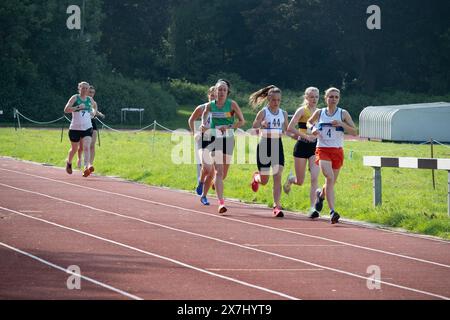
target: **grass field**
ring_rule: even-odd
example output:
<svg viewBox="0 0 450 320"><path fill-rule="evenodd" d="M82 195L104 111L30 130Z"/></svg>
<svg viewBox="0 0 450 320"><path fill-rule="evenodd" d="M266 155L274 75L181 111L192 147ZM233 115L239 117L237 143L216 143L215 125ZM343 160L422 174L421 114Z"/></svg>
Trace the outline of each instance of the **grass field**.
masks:
<svg viewBox="0 0 450 320"><path fill-rule="evenodd" d="M393 156L430 157L430 145L384 143L363 141L345 141L345 163L336 187L336 208L344 218L370 222L420 233L450 239L450 219L447 215L447 171L435 171L436 191L432 185L432 174L430 170L382 168L383 192L383 205L375 209L372 205L372 168L362 166L363 155ZM97 150L95 165L97 174L116 176L146 184L193 191L196 184L196 164L174 164L171 156L179 146L179 142L171 140L171 133L146 131L138 133L123 132L119 133L103 130L100 137L101 145ZM61 130L55 129L42 130L29 128L16 131L12 128L0 128L0 155L50 164L63 167L66 159L69 143L66 129L61 143ZM253 158L247 154L245 164L232 164L225 186L225 197L272 206L272 181L255 194L251 190L249 186L252 174L257 168ZM289 196L283 193L282 198L283 208L305 214L309 208L309 175L305 185L301 187L294 186ZM294 145L294 140L284 139L286 162L283 181L293 166L292 150ZM450 158L450 147L434 145L434 154L435 158ZM322 215L327 216L328 208L325 202ZM193 160L193 152L187 156ZM320 184L325 180L321 174ZM191 141L189 136L183 138Z"/></svg>

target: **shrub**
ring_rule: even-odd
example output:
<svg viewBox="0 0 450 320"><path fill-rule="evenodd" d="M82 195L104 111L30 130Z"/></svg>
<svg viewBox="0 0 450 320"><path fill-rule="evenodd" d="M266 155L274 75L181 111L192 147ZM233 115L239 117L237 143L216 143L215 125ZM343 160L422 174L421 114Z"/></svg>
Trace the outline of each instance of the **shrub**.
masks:
<svg viewBox="0 0 450 320"><path fill-rule="evenodd" d="M144 108L143 119L142 125L147 125L156 120L160 122L168 119L174 115L178 106L173 96L163 89L162 85L141 80L132 80L121 77L117 75L104 76L94 84L97 92L95 99L99 105L99 110L107 116L105 121L109 123L120 123L121 111L122 108ZM135 117L132 122L136 123Z"/></svg>

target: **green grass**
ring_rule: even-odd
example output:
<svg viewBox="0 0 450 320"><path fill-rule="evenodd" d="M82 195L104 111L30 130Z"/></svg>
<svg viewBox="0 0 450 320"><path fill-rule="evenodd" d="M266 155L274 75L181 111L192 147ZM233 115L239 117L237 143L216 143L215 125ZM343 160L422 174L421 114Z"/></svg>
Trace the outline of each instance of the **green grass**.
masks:
<svg viewBox="0 0 450 320"><path fill-rule="evenodd" d="M432 175L430 170L382 168L383 198L383 205L374 209L372 194L372 181L373 169L362 165L363 155L426 157L430 157L430 145L403 144L357 141L345 141L345 162L336 186L336 208L344 218L365 221L408 230L414 232L450 239L450 219L447 215L447 171L435 170L436 190L432 188ZM196 183L196 169L194 164L173 164L171 154L178 145L178 141L171 141L171 135L163 132L117 133L101 130L101 146L97 148L95 165L97 174L116 176L146 184L193 191ZM0 128L0 155L7 156L60 166L64 166L69 146L66 129L61 143L61 130L55 129L42 130L27 128L17 131L12 128ZM249 187L252 173L256 170L256 164L250 162L247 154L247 164L232 164L225 186L225 197L240 199L245 202L272 205L272 181L255 194ZM309 177L307 174L305 187L294 186L289 196L281 195L284 208L305 214L309 207ZM294 140L284 139L286 162L284 178L293 167L292 149L294 144ZM434 146L434 157L439 158L450 158L450 146ZM323 212L325 216L328 209L325 203ZM320 175L320 183L324 182L324 176ZM186 111L186 121L190 113ZM193 160L193 152L188 155Z"/></svg>

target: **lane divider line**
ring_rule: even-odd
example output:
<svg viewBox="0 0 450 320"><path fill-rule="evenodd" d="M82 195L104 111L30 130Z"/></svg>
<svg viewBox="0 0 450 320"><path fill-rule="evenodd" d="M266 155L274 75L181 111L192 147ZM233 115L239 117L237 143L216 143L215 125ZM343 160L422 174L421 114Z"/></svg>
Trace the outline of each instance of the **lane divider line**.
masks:
<svg viewBox="0 0 450 320"><path fill-rule="evenodd" d="M24 251L2 242L0 242L0 245L21 254L38 261L46 265L71 275L79 277L82 279L102 287L120 294L134 300L143 300L142 298L119 289L89 277L73 272L55 264L36 256Z"/></svg>

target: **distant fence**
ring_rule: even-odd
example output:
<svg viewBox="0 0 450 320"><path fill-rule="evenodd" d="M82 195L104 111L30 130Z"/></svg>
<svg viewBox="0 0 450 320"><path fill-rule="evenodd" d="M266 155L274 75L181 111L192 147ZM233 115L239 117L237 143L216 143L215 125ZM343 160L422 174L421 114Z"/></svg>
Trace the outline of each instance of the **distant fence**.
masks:
<svg viewBox="0 0 450 320"><path fill-rule="evenodd" d="M381 171L382 167L408 168L415 169L448 170L448 214L450 218L450 159L417 158L403 157L397 157L365 156L363 158L363 166L372 166L374 170L373 181L373 192L374 206L380 205L382 202L382 194Z"/></svg>

